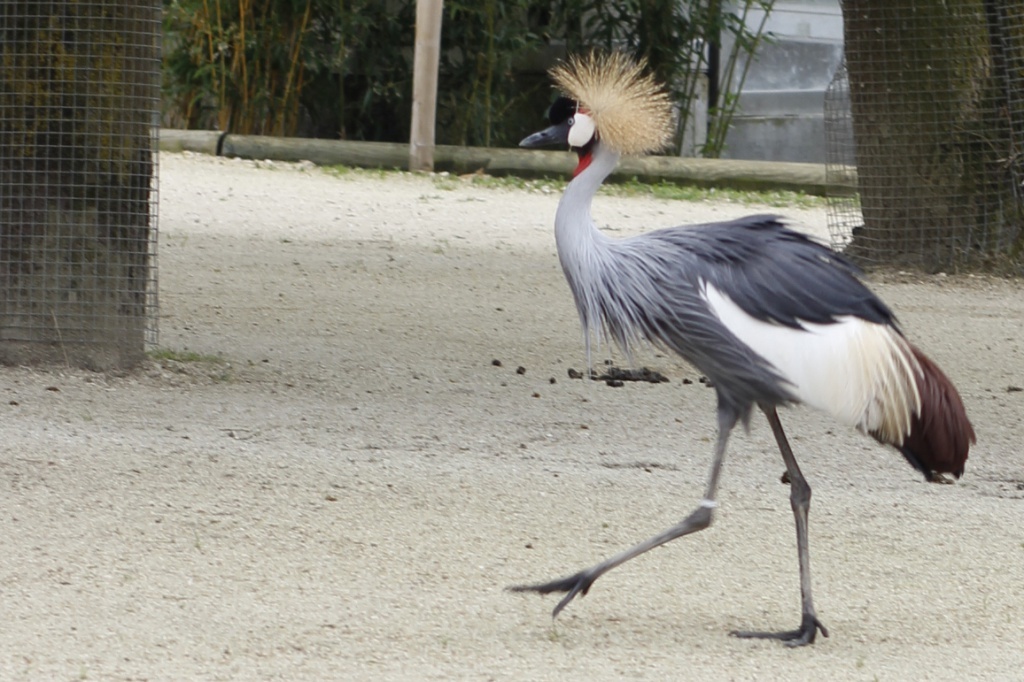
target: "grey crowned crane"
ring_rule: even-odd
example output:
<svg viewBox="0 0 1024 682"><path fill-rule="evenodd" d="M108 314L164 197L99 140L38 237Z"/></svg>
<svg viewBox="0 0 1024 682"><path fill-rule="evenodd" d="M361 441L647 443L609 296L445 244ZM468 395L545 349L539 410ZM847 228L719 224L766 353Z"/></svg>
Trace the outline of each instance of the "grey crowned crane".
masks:
<svg viewBox="0 0 1024 682"><path fill-rule="evenodd" d="M842 256L784 225L779 217L760 215L724 222L666 228L619 240L598 231L589 213L593 197L622 154L644 154L664 148L671 136L671 107L667 95L644 69L645 65L618 53L593 53L556 66L550 73L564 95L548 110L551 126L522 140L523 148L566 144L578 154L578 164L558 206L554 224L557 250L584 328L588 361L592 335L612 340L628 355L642 343L678 353L709 378L717 394L718 434L705 495L694 511L673 527L621 553L569 577L544 583L511 587L513 591L566 594L553 610L554 617L577 596L585 595L599 576L648 550L711 526L727 439L738 422L748 423L755 405L766 417L785 463L797 533L802 616L798 629L781 632L733 632L740 637L780 639L793 646L813 643L818 632L828 636L815 611L812 597L807 522L811 491L795 459L777 413L777 407L804 402L898 450L929 481L946 472L960 478L975 435L958 392L941 370L904 337L890 308L862 283L859 270Z"/></svg>

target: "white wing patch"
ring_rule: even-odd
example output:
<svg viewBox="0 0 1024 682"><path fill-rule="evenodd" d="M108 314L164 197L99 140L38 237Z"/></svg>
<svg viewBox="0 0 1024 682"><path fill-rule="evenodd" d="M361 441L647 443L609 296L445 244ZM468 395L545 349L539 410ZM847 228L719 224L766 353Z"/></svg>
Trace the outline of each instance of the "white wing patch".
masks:
<svg viewBox="0 0 1024 682"><path fill-rule="evenodd" d="M869 322L853 316L838 316L833 324L818 324L801 321L802 330L762 321L748 314L726 295L711 284L702 283L702 290L710 308L726 328L774 367L791 386L791 391L800 401L830 414L840 421L898 446L910 432L912 416L920 414L921 405L916 376L922 371L903 337L892 327Z"/></svg>

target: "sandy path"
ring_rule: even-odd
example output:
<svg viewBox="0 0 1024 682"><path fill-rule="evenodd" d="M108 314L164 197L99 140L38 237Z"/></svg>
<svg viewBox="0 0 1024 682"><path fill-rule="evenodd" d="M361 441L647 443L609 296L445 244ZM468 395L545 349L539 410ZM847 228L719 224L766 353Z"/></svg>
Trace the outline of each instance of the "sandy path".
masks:
<svg viewBox="0 0 1024 682"><path fill-rule="evenodd" d="M553 599L505 593L503 586L573 572L680 519L700 497L713 437L713 395L683 363L651 355L643 360L671 376L669 384L611 387L566 378L583 363L575 312L555 258L550 227L557 195L459 186L444 190L426 178L359 174L336 179L314 169L165 154L161 160L161 346L221 357L224 362L154 363L125 377L24 368L0 369L0 508L5 528L0 556L0 680L178 680L491 679L516 680L718 679L1020 679L1024 658L1024 395L1006 389L1024 386L1024 289L1019 282L939 277L875 285L899 313L907 331L958 382L981 439L956 486L925 485L895 454L802 408L782 415L815 493L810 521L817 608L833 637L803 650L729 638L731 628L792 628L799 614L792 517L770 433L762 421L731 442L716 526L613 571L552 624ZM744 214L758 207L602 197L596 207L599 220L628 230ZM796 217L811 228L825 224L821 211L801 211Z"/></svg>

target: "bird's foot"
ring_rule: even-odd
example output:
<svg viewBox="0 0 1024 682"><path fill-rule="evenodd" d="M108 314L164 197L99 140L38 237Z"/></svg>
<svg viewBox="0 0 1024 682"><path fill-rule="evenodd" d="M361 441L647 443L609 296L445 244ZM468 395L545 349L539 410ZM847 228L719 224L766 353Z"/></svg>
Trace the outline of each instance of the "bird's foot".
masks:
<svg viewBox="0 0 1024 682"><path fill-rule="evenodd" d="M828 631L822 623L813 614L804 614L800 627L795 630L776 632L742 631L734 631L729 634L741 638L764 639L775 639L783 641L787 646L794 647L808 645L814 643L818 630L825 638L829 636Z"/></svg>
<svg viewBox="0 0 1024 682"><path fill-rule="evenodd" d="M552 618L556 618L563 609L576 597L586 595L597 576L588 569L568 577L540 584L511 586L506 589L513 592L535 592L541 594L546 594L558 592L563 592L567 593L553 609Z"/></svg>

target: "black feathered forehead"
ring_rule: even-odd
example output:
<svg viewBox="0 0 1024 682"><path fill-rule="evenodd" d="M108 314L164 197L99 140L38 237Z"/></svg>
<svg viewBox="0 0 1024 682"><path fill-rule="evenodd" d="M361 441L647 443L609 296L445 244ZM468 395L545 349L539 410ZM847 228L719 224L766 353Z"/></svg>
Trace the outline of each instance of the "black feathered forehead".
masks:
<svg viewBox="0 0 1024 682"><path fill-rule="evenodd" d="M557 125L566 121L575 114L578 108L578 103L570 98L563 96L559 96L549 108L547 112L547 116L551 125Z"/></svg>

